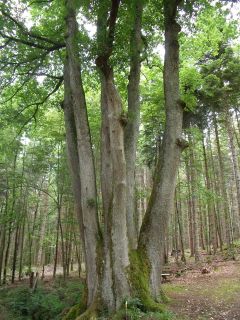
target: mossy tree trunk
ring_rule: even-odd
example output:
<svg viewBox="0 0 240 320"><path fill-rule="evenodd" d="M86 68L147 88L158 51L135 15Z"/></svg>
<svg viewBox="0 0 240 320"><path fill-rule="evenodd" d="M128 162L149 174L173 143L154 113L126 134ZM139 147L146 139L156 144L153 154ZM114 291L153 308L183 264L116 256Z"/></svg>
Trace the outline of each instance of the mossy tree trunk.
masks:
<svg viewBox="0 0 240 320"><path fill-rule="evenodd" d="M147 211L144 219L140 234L139 250L146 255L149 266L149 286L152 297L156 300L159 298L163 259L164 243L166 236L166 232L169 218L174 209L174 196L177 172L181 151L186 146L182 138L182 128L183 110L179 98L179 51L178 34L180 31L180 25L176 22L177 8L180 1L173 0L164 2L165 48L164 71L164 90L165 98L166 120L165 130L158 163L155 175L155 180Z"/></svg>
<svg viewBox="0 0 240 320"><path fill-rule="evenodd" d="M168 218L174 208L174 195L177 171L181 152L185 145L181 137L183 109L179 100L179 52L178 35L180 28L176 21L177 7L180 1L164 1L165 31L165 44L166 48L164 78L165 87L166 127L161 152L161 161L158 161L155 180L152 194L140 234L140 239L137 249L129 252L127 232L126 191L127 171L125 153L124 124L122 102L114 82L114 71L110 61L112 54L116 23L120 0L103 1L99 4L98 27L98 55L96 62L100 74L101 90L102 130L101 153L101 189L103 201L104 226L103 241L104 251L99 251L99 258L102 262L101 268L97 268L98 262L96 257L93 261L98 279L96 283L99 292L98 298L79 319L88 319L92 316L96 316L98 308L104 306L110 311L118 310L126 296L137 296L151 310L161 310L157 302L160 293L161 273L163 262L163 252ZM81 156L79 140L84 145L84 138L90 139L81 132L80 123L84 127L87 122L81 123L87 117L82 85L79 81L81 77L79 64L76 64L76 47L73 42L77 32L75 10L72 4L72 0L67 0L68 14L67 22L68 30L66 41L67 47L67 72L69 72L70 88L65 84L65 95L70 90L70 102L73 106L72 111L75 120L74 133L77 137L78 143L79 178L82 190L84 178L81 173ZM132 61L132 76L139 86L140 62L138 52ZM136 115L131 132L136 136L131 144L135 146L128 147L135 152L138 127L138 115ZM139 88L134 88L133 102L129 102L137 111L139 107ZM139 40L139 23L135 31ZM86 246L86 259L91 254ZM79 109L83 112L82 117L78 116ZM138 10L135 22L140 18ZM95 246L97 242L96 236L93 240ZM84 221L84 211L82 205L82 213ZM130 80L129 87L133 85ZM91 161L90 157L85 161Z"/></svg>

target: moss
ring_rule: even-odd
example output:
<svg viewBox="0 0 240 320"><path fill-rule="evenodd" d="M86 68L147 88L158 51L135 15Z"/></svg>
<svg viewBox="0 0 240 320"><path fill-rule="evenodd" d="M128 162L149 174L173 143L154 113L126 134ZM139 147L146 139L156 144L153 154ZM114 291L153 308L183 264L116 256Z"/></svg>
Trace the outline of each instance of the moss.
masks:
<svg viewBox="0 0 240 320"><path fill-rule="evenodd" d="M76 305L73 306L64 317L62 320L74 320L86 310L87 302L87 290L85 287L84 292L81 301L81 302Z"/></svg>
<svg viewBox="0 0 240 320"><path fill-rule="evenodd" d="M97 206L97 201L95 199L91 198L90 198L88 199L87 200L87 205L91 208L93 208Z"/></svg>
<svg viewBox="0 0 240 320"><path fill-rule="evenodd" d="M98 317L101 313L103 308L102 301L99 295L97 295L95 299L91 305L86 311L76 318L76 320L93 320L98 319Z"/></svg>
<svg viewBox="0 0 240 320"><path fill-rule="evenodd" d="M151 296L149 285L150 267L145 254L140 251L134 250L130 252L130 266L129 275L131 286L132 292L132 296L136 297L140 300L144 307L145 311L162 312L165 310L165 306L162 304L156 302Z"/></svg>
<svg viewBox="0 0 240 320"><path fill-rule="evenodd" d="M167 294L172 293L179 293L186 292L187 289L186 286L179 284L170 284L168 283L163 285L164 289Z"/></svg>
<svg viewBox="0 0 240 320"><path fill-rule="evenodd" d="M81 312L81 308L80 304L76 304L78 305L73 306L68 312L66 316L64 316L63 320L75 320L78 315L81 314L82 310Z"/></svg>

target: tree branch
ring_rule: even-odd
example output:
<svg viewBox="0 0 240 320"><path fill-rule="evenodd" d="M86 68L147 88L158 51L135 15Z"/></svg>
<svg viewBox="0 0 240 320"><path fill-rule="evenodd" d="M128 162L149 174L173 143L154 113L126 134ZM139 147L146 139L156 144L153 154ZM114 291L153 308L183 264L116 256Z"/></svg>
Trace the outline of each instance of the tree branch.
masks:
<svg viewBox="0 0 240 320"><path fill-rule="evenodd" d="M0 32L0 35L4 38L9 40L9 44L11 42L21 43L26 45L32 47L48 51L49 52L56 50L61 49L65 47L65 44L59 43L61 44L56 44L50 47L44 46L40 44L38 44L34 42L18 38L4 34L1 30Z"/></svg>
<svg viewBox="0 0 240 320"><path fill-rule="evenodd" d="M20 22L18 21L13 17L5 11L3 10L1 10L2 14L9 19L14 22L15 25L20 29L21 29L23 34L31 37L48 43L56 46L60 45L64 45L62 42L62 44L46 37L27 30L25 26Z"/></svg>

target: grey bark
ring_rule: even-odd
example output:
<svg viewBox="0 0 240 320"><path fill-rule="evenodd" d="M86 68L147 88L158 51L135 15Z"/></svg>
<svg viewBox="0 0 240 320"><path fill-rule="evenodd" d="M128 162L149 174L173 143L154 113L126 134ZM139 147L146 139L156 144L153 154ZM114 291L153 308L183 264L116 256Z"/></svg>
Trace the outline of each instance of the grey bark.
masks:
<svg viewBox="0 0 240 320"><path fill-rule="evenodd" d="M102 298L109 310L111 310L119 308L125 297L130 295L130 291L127 274L127 268L129 264L126 213L126 165L124 145L124 125L122 117L123 110L120 96L114 82L114 76L113 69L109 61L112 54L115 27L119 5L119 0L111 0L111 8L108 5L99 7L98 24L98 55L96 62L100 74L101 86L102 135L101 147L102 165L101 169L103 209L104 213L104 257L102 287Z"/></svg>
<svg viewBox="0 0 240 320"><path fill-rule="evenodd" d="M182 129L183 109L179 102L179 50L178 35L180 28L176 21L177 8L179 1L172 0L170 1L164 1L165 47L164 72L164 88L165 98L166 120L165 130L160 155L160 161L158 161L155 180L150 200L141 230L140 235L139 249L145 251L150 265L150 276L149 283L152 296L157 300L160 292L161 274L163 263L164 242L166 237L166 232L169 218L174 209L174 196L176 181L176 177L181 153L183 146L181 137L182 133Z"/></svg>
<svg viewBox="0 0 240 320"><path fill-rule="evenodd" d="M68 96L66 99L71 106L68 110L70 119L74 118L74 125L75 132L69 132L69 140L73 138L72 134L76 133L78 161L79 169L73 174L78 174L81 184L81 210L78 214L82 214L83 236L84 240L86 264L88 295L88 305L91 305L96 296L98 285L97 260L97 254L100 232L97 211L97 198L95 172L92 147L91 138L87 114L86 104L81 75L81 69L77 43L78 27L76 19L76 3L72 0L66 0L66 7L67 11L66 24L67 31L66 36L66 45L67 57L65 65L65 92ZM72 151L67 153L74 158L71 161L73 165L76 165L77 159L72 153L76 147L75 140L67 148ZM74 188L78 186L75 179L72 179ZM74 190L75 199L79 196L78 192ZM79 204L79 199L77 203Z"/></svg>
<svg viewBox="0 0 240 320"><path fill-rule="evenodd" d="M214 203L212 197L211 199L209 194L208 198L209 196L207 203L208 216L209 224L209 233L210 245L212 245L213 252L215 255L217 248L217 236L216 227L217 223L215 219L214 207ZM207 157L206 149L204 140L204 136L202 139L203 156L204 158L205 178L205 184L208 191L210 193L213 191L211 182L209 174L209 167ZM211 247L210 249L210 254L211 252Z"/></svg>
<svg viewBox="0 0 240 320"><path fill-rule="evenodd" d="M231 121L231 116L229 111L227 109L226 113L225 118L226 127L228 135L229 140L229 144L232 157L233 172L234 174L236 188L237 198L238 213L240 218L240 174L238 162L238 158L234 142L234 130Z"/></svg>
<svg viewBox="0 0 240 320"><path fill-rule="evenodd" d="M194 248L194 254L195 260L196 262L200 260L199 245L199 214L198 210L197 183L197 174L195 166L195 156L193 152L193 142L192 144L191 142L191 147L189 148L190 166L191 186L191 200L192 212L193 228ZM191 141L192 142L191 135L189 135L189 141Z"/></svg>
<svg viewBox="0 0 240 320"><path fill-rule="evenodd" d="M231 228L230 216L228 204L228 200L226 188L225 173L224 165L223 160L218 131L217 120L216 116L214 113L213 120L216 142L218 157L219 166L220 172L219 177L221 193L223 198L223 209L225 221L226 235L226 239L228 247L230 247L232 243Z"/></svg>
<svg viewBox="0 0 240 320"><path fill-rule="evenodd" d="M143 5L142 0L138 1L134 1L134 20L130 43L130 54L131 58L130 65L130 70L128 88L128 111L127 124L124 131L125 157L126 159L126 179L127 183L126 188L126 205L127 219L128 233L129 247L133 249L137 248L138 233L137 228L136 206L135 185L135 173L136 151L139 131L140 115L140 97L139 86L140 80L141 58L142 43L141 34L142 19Z"/></svg>

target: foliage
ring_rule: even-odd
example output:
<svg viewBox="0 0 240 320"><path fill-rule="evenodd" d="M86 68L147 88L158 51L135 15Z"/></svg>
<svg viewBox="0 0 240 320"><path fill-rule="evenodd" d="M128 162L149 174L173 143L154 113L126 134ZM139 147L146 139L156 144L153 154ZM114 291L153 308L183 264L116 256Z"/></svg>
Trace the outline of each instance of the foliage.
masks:
<svg viewBox="0 0 240 320"><path fill-rule="evenodd" d="M45 287L40 285L34 293L26 286L22 286L10 289L6 288L1 290L0 295L1 303L0 301L1 307L5 305L5 311L9 317L5 319L25 320L29 319L42 320L58 320L62 319L62 315L65 310L73 305L78 303L81 299L83 291L83 285L79 282L70 280L60 286L56 281L53 286Z"/></svg>

